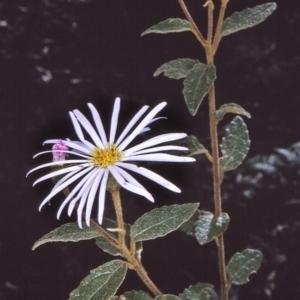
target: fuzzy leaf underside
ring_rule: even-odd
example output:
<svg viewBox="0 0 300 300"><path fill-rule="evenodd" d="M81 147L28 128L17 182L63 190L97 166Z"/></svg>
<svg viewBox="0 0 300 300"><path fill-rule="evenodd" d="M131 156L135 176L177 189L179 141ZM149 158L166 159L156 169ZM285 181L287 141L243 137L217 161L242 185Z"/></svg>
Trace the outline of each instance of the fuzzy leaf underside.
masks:
<svg viewBox="0 0 300 300"><path fill-rule="evenodd" d="M191 135L189 136L187 136L186 139L187 148L188 148L190 152L189 156L192 156L205 153L207 150L198 140L195 136Z"/></svg>
<svg viewBox="0 0 300 300"><path fill-rule="evenodd" d="M164 236L169 233L179 228L181 224L188 220L194 213L199 205L199 203L188 203L190 204L175 205L160 207L162 208L157 208L145 214L141 217L132 225L130 233L131 238L135 241L140 241L149 240Z"/></svg>
<svg viewBox="0 0 300 300"><path fill-rule="evenodd" d="M153 298L147 293L143 291L138 291L134 290L132 291L123 293L126 300L152 300Z"/></svg>
<svg viewBox="0 0 300 300"><path fill-rule="evenodd" d="M225 232L228 226L230 219L228 215L229 214L223 213L217 218L211 213L207 211L200 211L200 214L196 223L195 230L195 236L200 245L203 245L211 241L224 232Z"/></svg>
<svg viewBox="0 0 300 300"><path fill-rule="evenodd" d="M67 223L55 229L41 238L33 245L32 250L34 250L41 245L50 242L77 242L81 240L87 240L95 238L99 236L99 232L94 229L93 227L89 227L84 224L82 229L79 228L77 223Z"/></svg>
<svg viewBox="0 0 300 300"><path fill-rule="evenodd" d="M117 290L123 281L125 277L127 270L127 263L123 261L119 260L113 260L95 269L91 270L89 275L82 280L80 284L75 290L71 292L69 300L107 300L114 296Z"/></svg>
<svg viewBox="0 0 300 300"><path fill-rule="evenodd" d="M251 115L239 105L238 105L234 103L223 104L217 111L215 111L214 115L217 120L222 120L227 113L232 113L247 116L245 117L251 118Z"/></svg>
<svg viewBox="0 0 300 300"><path fill-rule="evenodd" d="M250 144L249 135L246 124L244 123L243 119L238 116L236 116L232 121L229 126L226 130L226 134L222 139L222 143L220 146L222 154L223 155L220 159L220 167L222 171L229 171L234 169L238 167L242 162L248 153Z"/></svg>
<svg viewBox="0 0 300 300"><path fill-rule="evenodd" d="M178 297L173 295L162 295L155 297L155 299L153 300L182 300Z"/></svg>
<svg viewBox="0 0 300 300"><path fill-rule="evenodd" d="M230 260L227 265L226 270L232 283L236 285L241 285L247 283L249 280L249 275L256 272L259 268L261 264L262 260L262 253L258 250L246 249L242 252L237 252Z"/></svg>
<svg viewBox="0 0 300 300"><path fill-rule="evenodd" d="M214 65L209 65L198 63L193 66L193 68L189 70L186 77L184 81L184 88L182 92L186 103L190 113L194 116L196 114L199 107L203 99L209 91L214 82L216 78L216 69Z"/></svg>
<svg viewBox="0 0 300 300"><path fill-rule="evenodd" d="M188 287L190 288L185 289L183 293L178 296L183 300L218 300L217 295L213 289L213 285L204 283L198 283L193 286Z"/></svg>
<svg viewBox="0 0 300 300"><path fill-rule="evenodd" d="M277 7L276 3L270 2L272 3L266 3L252 8L248 8L240 12L236 12L226 19L223 23L221 31L221 35L224 36L234 33L238 31L252 27L262 22L275 11L276 7Z"/></svg>
<svg viewBox="0 0 300 300"><path fill-rule="evenodd" d="M202 212L198 209L197 209L191 218L180 226L179 230L191 236L195 236L195 230L196 222L197 222L199 217L201 213Z"/></svg>
<svg viewBox="0 0 300 300"><path fill-rule="evenodd" d="M192 69L195 64L200 62L197 60L186 58L182 58L174 60L165 63L158 68L153 75L155 77L161 74L162 72L167 77L171 79L179 79L184 78L186 77L189 70Z"/></svg>
<svg viewBox="0 0 300 300"><path fill-rule="evenodd" d="M154 25L146 30L140 35L143 36L152 33L163 34L179 32L188 31L192 31L192 27L188 20L177 18L169 18L165 20L158 23L159 24Z"/></svg>

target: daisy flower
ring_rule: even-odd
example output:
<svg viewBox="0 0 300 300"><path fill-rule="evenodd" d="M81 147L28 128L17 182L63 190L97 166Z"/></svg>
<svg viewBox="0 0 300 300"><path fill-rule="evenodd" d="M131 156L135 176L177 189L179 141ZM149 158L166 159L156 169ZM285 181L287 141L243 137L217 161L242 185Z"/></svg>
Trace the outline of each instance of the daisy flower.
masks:
<svg viewBox="0 0 300 300"><path fill-rule="evenodd" d="M98 200L98 223L102 223L104 209L106 188L109 174L114 177L120 186L129 191L143 196L154 203L153 196L129 173L137 173L174 192L181 193L180 189L164 178L146 168L137 166L133 162L145 161L168 162L193 162L195 158L172 155L163 152L171 150L184 151L189 150L185 147L173 145L159 145L164 143L181 139L186 137L186 133L174 133L158 135L134 146L129 146L140 133L149 130L148 125L157 120L156 115L166 106L167 102L163 102L154 107L146 116L142 117L150 107L144 105L133 117L117 139L116 135L120 106L120 98L116 98L114 105L111 121L109 136L106 135L99 113L92 104L88 103L93 119L94 125L77 109L69 113L75 130L78 137L78 141L54 139L45 141L44 144L54 144L52 151L44 151L36 155L52 152L53 156L53 161L34 168L28 174L41 168L57 166L61 166L61 168L42 177L35 181L33 185L50 178L60 178L46 198L41 203L39 210L54 196L75 182L77 183L61 205L57 214L58 219L64 207L68 205L68 212L70 216L77 202L78 227L82 228L82 219L84 206L86 224L90 227L90 219L93 206L96 196ZM78 158L65 159L66 153ZM85 134L90 139L86 140Z"/></svg>

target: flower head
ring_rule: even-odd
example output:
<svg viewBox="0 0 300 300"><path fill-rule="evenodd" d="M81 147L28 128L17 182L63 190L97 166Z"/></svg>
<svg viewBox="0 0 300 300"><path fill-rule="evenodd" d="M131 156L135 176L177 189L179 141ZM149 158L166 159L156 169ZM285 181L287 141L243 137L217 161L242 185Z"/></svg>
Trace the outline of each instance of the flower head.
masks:
<svg viewBox="0 0 300 300"><path fill-rule="evenodd" d="M52 152L54 161L32 169L28 174L36 170L46 167L60 165L66 165L66 167L41 177L34 184L53 177L64 175L55 185L50 193L40 205L40 209L55 195L77 181L77 183L61 205L57 214L58 219L64 207L69 203L68 212L69 216L78 202L77 213L79 226L82 227L83 207L86 211L85 218L88 227L90 223L90 217L95 198L98 192L98 223L102 224L106 187L109 174L113 176L120 186L132 192L143 196L153 202L153 197L128 171L139 174L155 182L172 191L179 193L180 189L170 182L159 175L143 167L139 167L131 162L138 161L190 162L195 158L172 155L163 152L171 150L187 151L186 147L171 145L156 146L161 144L186 137L186 133L175 133L159 135L132 147L128 147L133 140L142 132L149 130L148 125L156 120L155 115L165 107L166 102L160 103L153 109L135 126L149 107L144 105L131 120L116 140L116 135L120 105L120 98L116 98L112 115L109 138L106 134L99 114L92 104L88 104L95 124L95 128L79 110L75 110L69 113L79 141L62 140L57 139L44 141L45 144L54 144ZM65 160L66 153L71 154L79 158ZM85 138L82 128L86 131L90 141ZM57 150L63 150L64 156L61 152ZM50 152L46 151L36 155Z"/></svg>
<svg viewBox="0 0 300 300"><path fill-rule="evenodd" d="M62 140L59 140L59 142L53 145L52 150L53 157L53 161L64 161L66 156L66 152L69 149Z"/></svg>

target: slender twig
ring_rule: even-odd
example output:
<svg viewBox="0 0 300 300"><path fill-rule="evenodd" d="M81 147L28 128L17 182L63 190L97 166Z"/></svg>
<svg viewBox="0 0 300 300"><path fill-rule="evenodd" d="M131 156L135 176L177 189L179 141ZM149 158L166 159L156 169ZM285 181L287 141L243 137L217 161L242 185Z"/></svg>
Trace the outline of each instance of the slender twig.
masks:
<svg viewBox="0 0 300 300"><path fill-rule="evenodd" d="M119 240L118 247L123 256L127 259L130 264L132 269L134 269L141 279L149 289L155 296L163 294L156 286L149 277L146 271L140 261L136 257L136 251L135 242L133 241L130 242L130 251L127 247L125 241L125 237L126 231L124 227L123 215L122 210L119 188L110 190L112 196L115 209L116 213L118 230L119 236Z"/></svg>
<svg viewBox="0 0 300 300"><path fill-rule="evenodd" d="M111 193L113 200L114 205L117 219L118 229L119 241L119 245L121 248L126 247L125 242L125 236L126 232L124 226L123 216L121 203L119 189L111 191Z"/></svg>
<svg viewBox="0 0 300 300"><path fill-rule="evenodd" d="M208 0L207 4L208 10L208 29L207 40L206 51L210 53L211 53L211 49L213 33L213 15L214 5L212 0Z"/></svg>
<svg viewBox="0 0 300 300"><path fill-rule="evenodd" d="M221 5L218 20L215 32L212 48L213 50L213 55L215 55L222 37L221 34L222 25L224 20L225 13L227 5L227 4L229 0L221 0Z"/></svg>
<svg viewBox="0 0 300 300"><path fill-rule="evenodd" d="M213 187L214 193L215 217L219 217L222 213L221 190L221 183L222 181L219 163L219 149L217 129L218 121L215 119L214 114L216 110L215 88L213 84L208 94L209 102L209 118L211 142L212 154L210 158L212 160L213 168ZM221 30L224 18L226 7L228 0L221 0L221 7L214 37L213 36L213 13L214 7L213 0L207 0L208 12L208 26L207 41L204 42L196 35L198 39L204 47L206 52L207 64L214 64L214 57L221 39ZM222 234L216 238L218 249L218 254L219 270L221 286L221 295L222 300L228 300L228 287L226 270L224 241L223 234ZM178 0L184 13L194 28L196 28L200 32L195 24L184 3L183 0Z"/></svg>
<svg viewBox="0 0 300 300"><path fill-rule="evenodd" d="M215 107L215 89L213 85L209 93L209 104L210 126L211 142L213 162L214 197L215 209L215 216L218 217L222 214L221 192L221 180L219 162L218 140L217 131L217 121L214 117ZM225 258L225 253L223 233L221 235L217 237L218 253L219 269L221 285L222 300L228 300L227 281L226 269Z"/></svg>
<svg viewBox="0 0 300 300"><path fill-rule="evenodd" d="M94 229L98 231L102 237L106 239L109 243L118 248L119 246L118 242L112 237L100 226L92 219L90 219L90 222ZM70 193L69 187L67 187L63 190L63 194L67 197ZM82 212L83 216L85 216L85 212L84 211ZM78 204L76 202L75 206L78 208Z"/></svg>
<svg viewBox="0 0 300 300"><path fill-rule="evenodd" d="M149 277L146 271L141 262L134 258L134 262L136 262L135 272L136 270L136 272L143 281L148 288L150 289L155 296L161 295L163 294L156 286Z"/></svg>
<svg viewBox="0 0 300 300"><path fill-rule="evenodd" d="M186 17L192 26L193 30L193 32L197 38L204 48L206 47L206 41L202 34L195 23L188 10L183 0L178 0L179 3Z"/></svg>
<svg viewBox="0 0 300 300"><path fill-rule="evenodd" d="M141 279L149 289L155 296L161 295L162 293L151 280L141 262L137 259L136 254L136 246L134 241L131 241L131 250L128 249L125 243L125 236L126 232L124 228L124 224L121 204L119 192L119 189L114 190L110 190L112 195L116 212L117 218L118 229L119 237L119 242L112 237L96 222L92 219L90 219L90 225L99 232L101 236L105 238L110 244L119 249L122 255L126 258L130 265L132 269L134 269ZM68 187L62 191L66 197L71 193ZM85 215L85 212L82 213Z"/></svg>

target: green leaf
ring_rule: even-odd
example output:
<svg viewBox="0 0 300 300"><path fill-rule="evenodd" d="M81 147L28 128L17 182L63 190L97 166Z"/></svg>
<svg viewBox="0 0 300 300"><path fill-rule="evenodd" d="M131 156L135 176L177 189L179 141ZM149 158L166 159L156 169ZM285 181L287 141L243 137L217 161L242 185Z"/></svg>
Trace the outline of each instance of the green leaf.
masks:
<svg viewBox="0 0 300 300"><path fill-rule="evenodd" d="M147 293L143 291L138 291L132 290L134 291L126 292L124 293L125 299L128 300L152 300L153 298Z"/></svg>
<svg viewBox="0 0 300 300"><path fill-rule="evenodd" d="M153 300L180 300L182 299L178 297L173 295L162 295L155 297L155 299Z"/></svg>
<svg viewBox="0 0 300 300"><path fill-rule="evenodd" d="M196 222L197 222L199 217L201 213L199 209L197 209L192 217L187 221L180 226L179 230L180 230L188 235L193 236L195 236L195 230Z"/></svg>
<svg viewBox="0 0 300 300"><path fill-rule="evenodd" d="M252 27L262 22L269 16L274 12L277 6L276 3L267 3L257 6L253 8L248 8L240 12L236 12L225 20L224 20L221 31L221 35L224 36L234 33L238 31Z"/></svg>
<svg viewBox="0 0 300 300"><path fill-rule="evenodd" d="M186 19L173 18L169 18L165 20L164 20L153 26L144 31L141 35L142 36L151 33L165 34L170 33L188 31L192 31L192 27L188 20L184 20Z"/></svg>
<svg viewBox="0 0 300 300"><path fill-rule="evenodd" d="M125 277L127 270L127 263L123 261L119 260L113 260L93 270L91 270L90 275L83 279L80 284L75 290L71 292L69 300L77 300L81 299L88 300L107 300L114 296L117 290L123 281Z"/></svg>
<svg viewBox="0 0 300 300"><path fill-rule="evenodd" d="M213 289L213 285L204 283L197 283L197 284L186 289L185 289L183 293L178 296L183 300L218 300L217 295Z"/></svg>
<svg viewBox="0 0 300 300"><path fill-rule="evenodd" d="M117 256L122 256L118 248L115 247L107 241L104 237L100 236L99 235L96 239L96 243L98 247L99 247L104 251L112 255ZM113 232L106 229L110 229L117 228L117 224L115 221L105 218L104 217L101 227L105 230L107 234L116 240L118 240L118 232ZM129 234L131 225L127 224L124 224L124 228L126 231L125 240L126 244L130 249L130 238ZM142 242L137 242L136 245L136 252L139 256L142 251Z"/></svg>
<svg viewBox="0 0 300 300"><path fill-rule="evenodd" d="M93 227L89 227L84 224L82 229L79 228L77 223L67 223L55 229L41 238L33 245L32 250L34 250L41 245L50 242L77 242L81 240L88 240L96 237L99 236L99 232L94 229Z"/></svg>
<svg viewBox="0 0 300 300"><path fill-rule="evenodd" d="M215 111L214 115L217 120L221 120L223 119L225 114L228 113L232 113L247 116L245 117L251 118L251 115L245 110L240 106L234 103L223 104L217 111Z"/></svg>
<svg viewBox="0 0 300 300"><path fill-rule="evenodd" d="M195 60L187 58L181 58L183 59L178 59L170 61L166 63L165 63L158 68L153 75L155 77L162 73L167 77L173 79L179 79L184 78L186 77L189 70L192 69L195 64L200 62L197 60Z"/></svg>
<svg viewBox="0 0 300 300"><path fill-rule="evenodd" d="M237 252L230 260L227 265L226 270L229 276L232 283L236 285L241 285L246 283L250 280L248 278L250 274L255 273L259 268L261 264L262 260L262 254L260 251L251 249L246 249L241 253Z"/></svg>
<svg viewBox="0 0 300 300"><path fill-rule="evenodd" d="M225 137L222 138L222 144L220 145L223 156L220 159L220 167L224 172L232 170L236 168L241 164L249 150L250 141L249 139L249 135L246 124L244 123L243 119L238 116L236 116L232 121L226 131Z"/></svg>
<svg viewBox="0 0 300 300"><path fill-rule="evenodd" d="M230 220L230 219L228 215L229 214L223 213L217 218L211 213L206 211L200 211L200 215L196 224L195 230L195 234L196 238L200 244L201 245L203 245L209 242L214 239L221 234L226 231L227 228Z"/></svg>
<svg viewBox="0 0 300 300"><path fill-rule="evenodd" d="M145 214L141 217L132 225L130 235L134 241L138 241L149 240L164 236L169 233L179 228L179 226L191 217L194 213L199 205L199 203L191 203L187 204L166 206L159 208L157 208Z"/></svg>
<svg viewBox="0 0 300 300"><path fill-rule="evenodd" d="M198 63L193 66L193 68L188 71L186 78L184 81L184 85L183 94L187 105L191 115L195 115L204 97L208 93L216 78L216 69L214 65L207 65L200 63Z"/></svg>
<svg viewBox="0 0 300 300"><path fill-rule="evenodd" d="M187 148L188 148L190 152L189 156L192 156L205 153L207 150L198 140L195 136L191 135L189 136L187 136L186 139Z"/></svg>

